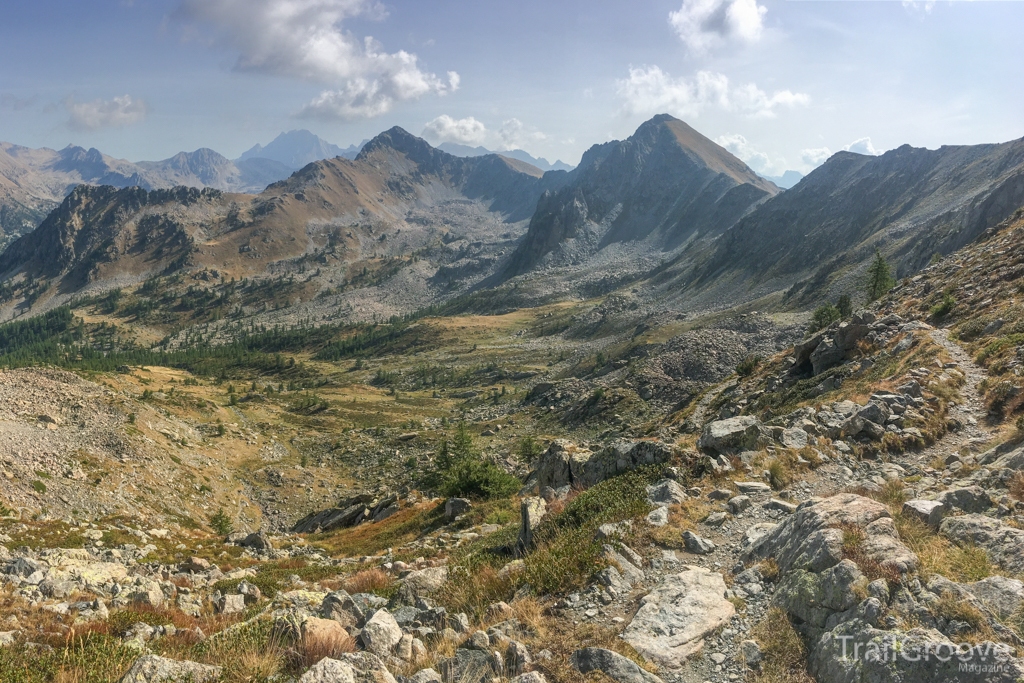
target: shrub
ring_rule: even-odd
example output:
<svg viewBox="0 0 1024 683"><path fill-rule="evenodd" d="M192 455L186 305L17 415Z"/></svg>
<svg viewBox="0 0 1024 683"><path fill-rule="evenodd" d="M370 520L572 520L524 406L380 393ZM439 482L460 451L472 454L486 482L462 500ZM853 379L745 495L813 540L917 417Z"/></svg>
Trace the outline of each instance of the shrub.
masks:
<svg viewBox="0 0 1024 683"><path fill-rule="evenodd" d="M516 449L516 453L520 461L524 464L530 466L543 452L543 448L539 442L531 435L526 435L520 439Z"/></svg>
<svg viewBox="0 0 1024 683"><path fill-rule="evenodd" d="M852 315L853 309L851 296L847 294L842 294L836 302L836 307L841 317L845 319Z"/></svg>
<svg viewBox="0 0 1024 683"><path fill-rule="evenodd" d="M831 304L827 304L816 309L812 315L812 319L810 327L812 333L827 327L834 322L842 318L840 311L837 307Z"/></svg>
<svg viewBox="0 0 1024 683"><path fill-rule="evenodd" d="M946 292L940 302L933 306L930 312L932 317L936 320L942 320L950 314L956 306L956 301L950 292Z"/></svg>
<svg viewBox="0 0 1024 683"><path fill-rule="evenodd" d="M750 376L757 368L760 364L762 360L759 356L751 354L747 356L737 365L736 370L737 374L742 377Z"/></svg>

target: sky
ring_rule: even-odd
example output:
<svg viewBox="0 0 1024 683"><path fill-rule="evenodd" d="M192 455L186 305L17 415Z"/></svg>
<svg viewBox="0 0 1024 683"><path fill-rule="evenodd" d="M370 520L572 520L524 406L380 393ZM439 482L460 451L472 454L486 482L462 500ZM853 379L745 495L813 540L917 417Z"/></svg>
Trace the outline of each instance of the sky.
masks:
<svg viewBox="0 0 1024 683"><path fill-rule="evenodd" d="M521 148L539 157L575 164L592 144L628 137L642 122L659 113L676 115L768 176L791 169L806 173L839 149L875 154L906 144L922 147L1000 142L1024 137L1024 62L1018 49L1024 26L1024 1L694 0L514 0L72 0L5 0L0 6L0 139L26 146L59 148L72 143L131 160L154 160L208 146L233 159L256 143L266 144L282 131L305 128L344 148L397 125L436 144L448 141L500 150Z"/></svg>

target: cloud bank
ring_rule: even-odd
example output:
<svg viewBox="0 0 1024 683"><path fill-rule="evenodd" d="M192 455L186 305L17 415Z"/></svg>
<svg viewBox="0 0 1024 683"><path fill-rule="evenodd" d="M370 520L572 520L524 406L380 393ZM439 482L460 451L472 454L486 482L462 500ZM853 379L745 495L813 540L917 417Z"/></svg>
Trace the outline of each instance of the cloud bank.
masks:
<svg viewBox="0 0 1024 683"><path fill-rule="evenodd" d="M456 119L448 115L442 115L427 123L422 134L426 138L436 143L449 142L474 146L483 146L498 151L504 151L523 148L548 139L545 134L526 125L517 118L506 119L497 130L488 129L485 124L472 117Z"/></svg>
<svg viewBox="0 0 1024 683"><path fill-rule="evenodd" d="M68 126L74 130L81 131L94 131L104 128L128 126L143 121L148 113L148 105L143 101L126 94L109 100L98 99L86 102L80 102L71 97L66 98L63 103L69 115Z"/></svg>
<svg viewBox="0 0 1024 683"><path fill-rule="evenodd" d="M420 68L417 55L401 50L390 54L372 37L358 38L344 28L343 21L353 18L382 19L387 15L382 6L372 0L184 0L177 14L186 21L213 27L216 41L230 46L239 52L235 70L297 79L327 85L326 89L299 111L300 116L346 121L375 117L390 111L396 102L415 99L431 94L444 95L459 89L459 75L452 71L443 78Z"/></svg>
<svg viewBox="0 0 1024 683"><path fill-rule="evenodd" d="M705 108L713 107L758 118L771 118L777 115L777 109L804 106L810 102L810 97L805 94L782 90L769 94L752 83L734 87L724 74L700 70L692 80L673 77L656 65L630 69L628 78L617 80L616 88L626 113L644 115L660 112L667 112L686 117L698 116Z"/></svg>

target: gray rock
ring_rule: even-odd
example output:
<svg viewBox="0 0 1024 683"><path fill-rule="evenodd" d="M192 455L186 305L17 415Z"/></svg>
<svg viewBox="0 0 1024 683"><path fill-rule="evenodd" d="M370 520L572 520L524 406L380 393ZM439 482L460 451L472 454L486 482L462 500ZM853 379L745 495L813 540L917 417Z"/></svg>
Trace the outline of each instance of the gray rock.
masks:
<svg viewBox="0 0 1024 683"><path fill-rule="evenodd" d="M547 506L544 500L538 497L529 497L521 500L521 521L519 535L517 541L517 547L519 551L524 553L533 547L533 536L534 532L541 522L547 511Z"/></svg>
<svg viewBox="0 0 1024 683"><path fill-rule="evenodd" d="M618 550L611 545L605 544L602 549L602 556L612 565L617 568L623 579L626 582L631 586L644 580L644 572L638 565L637 558L627 558L627 554L625 546L621 546ZM631 550L629 554L635 555Z"/></svg>
<svg viewBox="0 0 1024 683"><path fill-rule="evenodd" d="M189 661L178 661L150 654L140 657L124 675L119 683L204 683L216 681L220 678L222 671L221 667L205 665Z"/></svg>
<svg viewBox="0 0 1024 683"><path fill-rule="evenodd" d="M516 676L520 675L526 672L533 662L528 648L522 643L515 640L511 640L506 648L505 657L506 665L511 675Z"/></svg>
<svg viewBox="0 0 1024 683"><path fill-rule="evenodd" d="M693 554L704 555L714 552L716 546L714 543L699 536L690 531L686 531L682 534L685 549Z"/></svg>
<svg viewBox="0 0 1024 683"><path fill-rule="evenodd" d="M947 509L960 510L967 513L981 513L992 507L992 502L987 493L979 486L975 485L967 487L950 490L943 493L939 499Z"/></svg>
<svg viewBox="0 0 1024 683"><path fill-rule="evenodd" d="M442 683L443 680L438 672L432 668L426 668L418 671L409 678L409 683Z"/></svg>
<svg viewBox="0 0 1024 683"><path fill-rule="evenodd" d="M704 521L705 524L712 527L720 527L727 521L729 517L728 513L722 512L716 512L709 515Z"/></svg>
<svg viewBox="0 0 1024 683"><path fill-rule="evenodd" d="M268 537L262 530L248 535L238 544L244 547L256 550L264 551L273 550L273 546Z"/></svg>
<svg viewBox="0 0 1024 683"><path fill-rule="evenodd" d="M1007 619L1019 609L1024 601L1024 584L1019 580L996 575L989 577L973 583L964 585L966 589L976 597L996 615L1001 619Z"/></svg>
<svg viewBox="0 0 1024 683"><path fill-rule="evenodd" d="M1017 683L1024 674L1024 666L1011 655L1008 647L986 643L976 646L969 652L961 650L941 633L932 629L916 628L909 631L882 631L856 619L844 623L819 638L813 645L808 662L811 675L820 683L926 683L964 681L992 683ZM992 670L979 669L974 672L960 667L965 664L982 667L987 666Z"/></svg>
<svg viewBox="0 0 1024 683"><path fill-rule="evenodd" d="M687 658L702 649L706 635L728 622L735 613L735 608L724 596L726 587L721 574L697 567L689 567L681 573L667 576L641 602L641 606L621 636L647 659L668 670L678 670Z"/></svg>
<svg viewBox="0 0 1024 683"><path fill-rule="evenodd" d="M646 517L648 523L655 527L661 527L667 525L669 522L669 511L667 507L661 506L662 507L657 507L649 513Z"/></svg>
<svg viewBox="0 0 1024 683"><path fill-rule="evenodd" d="M610 650L593 647L589 647L575 651L571 660L573 668L585 674L595 671L601 671L618 683L663 683L661 678L641 668L631 660Z"/></svg>
<svg viewBox="0 0 1024 683"><path fill-rule="evenodd" d="M299 679L299 683L396 683L395 679L379 657L368 652L342 654L335 659L329 658L322 659L312 667Z"/></svg>
<svg viewBox="0 0 1024 683"><path fill-rule="evenodd" d="M531 671L529 672L523 673L516 676L511 679L510 683L547 683L547 680L543 674L537 671Z"/></svg>
<svg viewBox="0 0 1024 683"><path fill-rule="evenodd" d="M767 510L773 510L782 512L786 514L791 514L795 512L798 506L796 504L777 499L771 499L769 502L764 504L763 508Z"/></svg>
<svg viewBox="0 0 1024 683"><path fill-rule="evenodd" d="M759 482L746 481L744 482L735 482L737 489L743 494L750 494L767 493L771 491L771 487L767 483Z"/></svg>
<svg viewBox="0 0 1024 683"><path fill-rule="evenodd" d="M740 451L756 449L764 436L764 430L761 423L757 418L749 416L741 416L712 422L704 426L701 437L698 441L698 447L706 452L727 454Z"/></svg>
<svg viewBox="0 0 1024 683"><path fill-rule="evenodd" d="M1024 574L1024 531L1009 526L996 519L976 514L946 517L940 525L940 533L960 545L974 545L982 548L987 552L989 559L999 566L1016 574Z"/></svg>
<svg viewBox="0 0 1024 683"><path fill-rule="evenodd" d="M903 514L911 518L917 519L932 528L937 530L946 511L946 507L942 502L930 500L914 499L904 503L902 510Z"/></svg>
<svg viewBox="0 0 1024 683"><path fill-rule="evenodd" d="M850 560L843 561L819 574L802 570L797 570L785 574L778 586L772 599L773 604L787 612L790 616L820 629L825 627L830 616L836 613L848 610L859 602L858 592L866 587L867 582L857 566Z"/></svg>
<svg viewBox="0 0 1024 683"><path fill-rule="evenodd" d="M228 594L221 596L219 600L216 600L214 604L216 612L220 614L231 614L243 612L245 608L245 596L241 594Z"/></svg>
<svg viewBox="0 0 1024 683"><path fill-rule="evenodd" d="M687 499L687 495L682 487L676 482L670 479L665 479L647 487L648 499L651 504L656 505L671 505L681 503Z"/></svg>
<svg viewBox="0 0 1024 683"><path fill-rule="evenodd" d="M745 495L732 497L728 502L728 507L733 514L739 514L751 507L751 499Z"/></svg>
<svg viewBox="0 0 1024 683"><path fill-rule="evenodd" d="M445 516L448 521L453 520L457 517L469 511L472 505L470 500L463 498L451 498L446 501L445 508Z"/></svg>
<svg viewBox="0 0 1024 683"><path fill-rule="evenodd" d="M763 658L762 650L756 641L748 639L741 642L739 648L739 659L747 667L751 669L759 669Z"/></svg>
<svg viewBox="0 0 1024 683"><path fill-rule="evenodd" d="M878 519L890 517L887 508L879 502L854 494L843 493L824 499L812 499L800 505L794 514L786 518L776 527L753 543L742 555L744 561L753 562L770 557L776 560L782 573L798 568L819 572L837 564L842 558L843 534L839 526L853 525L865 528ZM884 556L872 557L884 565L890 559Z"/></svg>
<svg viewBox="0 0 1024 683"><path fill-rule="evenodd" d="M453 657L441 660L438 664L438 668L443 680L461 683L485 683L497 675L501 675L501 671L495 669L493 659L486 651L458 648Z"/></svg>
<svg viewBox="0 0 1024 683"><path fill-rule="evenodd" d="M788 449L799 450L808 446L808 435L803 429L797 428L790 428L783 430L778 440L781 445Z"/></svg>
<svg viewBox="0 0 1024 683"><path fill-rule="evenodd" d="M374 654L386 658L400 641L403 635L400 627L392 615L385 609L380 609L375 612L371 618L367 620L361 631L360 638L365 648Z"/></svg>

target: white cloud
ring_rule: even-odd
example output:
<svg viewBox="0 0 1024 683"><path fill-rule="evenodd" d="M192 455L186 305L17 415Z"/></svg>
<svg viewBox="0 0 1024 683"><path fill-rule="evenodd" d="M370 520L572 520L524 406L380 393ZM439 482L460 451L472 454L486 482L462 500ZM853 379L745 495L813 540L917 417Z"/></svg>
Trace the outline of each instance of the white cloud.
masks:
<svg viewBox="0 0 1024 683"><path fill-rule="evenodd" d="M775 175L776 166L767 154L750 144L744 136L739 134L727 134L718 137L714 141L742 160L755 171L760 174Z"/></svg>
<svg viewBox="0 0 1024 683"><path fill-rule="evenodd" d="M148 105L142 100L134 98L127 94L108 100L99 99L87 102L80 102L71 97L66 98L63 103L69 114L68 124L72 129L80 131L91 131L109 127L123 127L143 121L148 113Z"/></svg>
<svg viewBox="0 0 1024 683"><path fill-rule="evenodd" d="M516 118L512 118L503 122L498 134L501 141L500 149L505 150L521 149L534 143L542 142L548 138L544 133L535 130L524 125L521 121Z"/></svg>
<svg viewBox="0 0 1024 683"><path fill-rule="evenodd" d="M329 87L301 110L300 115L345 120L373 117L388 112L397 101L414 99L430 94L443 95L458 89L460 79L458 73L450 72L443 78L420 69L416 55L405 51L388 53L379 42L370 37L359 39L343 27L343 21L356 17L380 19L386 16L382 6L373 0L183 0L178 14L186 20L216 27L218 41L231 45L240 52L235 65L236 70L299 79L324 84Z"/></svg>
<svg viewBox="0 0 1024 683"><path fill-rule="evenodd" d="M873 147L870 137L866 137L857 140L847 145L843 149L847 151L865 155L877 155L881 153Z"/></svg>
<svg viewBox="0 0 1024 683"><path fill-rule="evenodd" d="M649 114L657 112L668 112L683 116L698 116L704 108L712 107L760 118L770 118L776 116L776 109L782 107L788 108L807 105L810 101L809 95L783 90L769 94L752 83L735 87L731 86L728 77L723 74L700 70L693 80L673 77L656 66L630 68L629 77L616 82L618 96L624 100L624 110L631 114Z"/></svg>
<svg viewBox="0 0 1024 683"><path fill-rule="evenodd" d="M822 147L820 148L810 148L801 150L800 156L804 165L813 169L825 162L832 154L828 147Z"/></svg>
<svg viewBox="0 0 1024 683"><path fill-rule="evenodd" d="M669 23L683 42L694 52L702 53L730 41L751 43L759 40L763 31L763 19L767 9L755 0L684 0L680 9L669 14Z"/></svg>
<svg viewBox="0 0 1024 683"><path fill-rule="evenodd" d="M451 142L475 146L483 144L486 139L488 132L485 125L471 116L461 119L455 119L448 115L442 115L427 123L423 132L424 137L439 142Z"/></svg>

